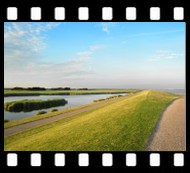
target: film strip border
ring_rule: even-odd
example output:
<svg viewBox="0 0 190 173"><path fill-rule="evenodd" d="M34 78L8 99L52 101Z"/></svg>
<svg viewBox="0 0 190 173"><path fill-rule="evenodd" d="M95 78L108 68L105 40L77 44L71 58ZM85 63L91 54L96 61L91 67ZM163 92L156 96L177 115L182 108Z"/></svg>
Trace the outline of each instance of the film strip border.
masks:
<svg viewBox="0 0 190 173"><path fill-rule="evenodd" d="M186 153L172 153L164 152L158 153L160 152L150 153L146 152L140 153L134 153L132 152L128 153L122 152L116 153L90 152L92 153L83 152L85 153L72 152L66 153L58 152L60 153L48 152L44 152L40 153L40 152L29 153L23 152L18 153L10 153L4 154L4 158L1 164L3 163L3 167L54 167L52 168L59 167L71 168L88 167L100 168L103 167L118 168L122 168L137 167L135 168L147 167L176 168L181 168L187 166L187 157Z"/></svg>
<svg viewBox="0 0 190 173"><path fill-rule="evenodd" d="M157 3L143 4L128 3L121 3L118 5L112 4L110 0L105 3L96 4L82 3L65 5L65 2L61 1L59 3L48 6L49 5L38 5L37 1L33 0L33 4L31 3L27 4L27 3L21 5L13 1L0 7L0 22L11 21L64 21L119 21L133 22L138 21L174 21L172 22L180 21L182 22L190 20L189 12L187 6L182 3L177 3L177 0L173 5L166 2L166 6ZM148 152L134 152L130 153L124 152L111 152L107 153L101 152L80 152L56 152L5 152L1 152L0 161L0 167L10 168L25 167L48 167L52 168L56 167L67 168L93 167L95 168L99 167L116 168L128 168L159 167L168 168L172 167L176 168L187 167L188 165L189 156L187 152L156 152L152 153Z"/></svg>
<svg viewBox="0 0 190 173"><path fill-rule="evenodd" d="M46 8L44 11L43 8L39 7L33 7L27 8L23 10L22 8L12 6L5 9L4 10L4 21L18 21L22 20L33 21L42 21L46 20L63 21L67 21L71 20L71 16L69 15L72 15L72 20L79 21L89 21L93 20L110 21L118 20L118 16L115 19L115 14L118 15L118 13L120 13L120 20L127 21L132 21L141 20L142 18L141 10L135 7L127 7L123 8L123 11L115 11L114 7L106 6L108 7L103 7L97 11L99 15L93 11L94 9L85 6L76 8L71 14L70 9L63 7L64 6L59 7L55 7L48 10ZM146 15L149 10L149 15L146 16L146 20L153 21L165 20L178 21L183 21L186 19L185 14L185 7L181 7L177 6L179 7L174 7L169 10L163 11L165 10L159 7L151 7L146 9ZM48 16L47 13L48 11L49 11Z"/></svg>

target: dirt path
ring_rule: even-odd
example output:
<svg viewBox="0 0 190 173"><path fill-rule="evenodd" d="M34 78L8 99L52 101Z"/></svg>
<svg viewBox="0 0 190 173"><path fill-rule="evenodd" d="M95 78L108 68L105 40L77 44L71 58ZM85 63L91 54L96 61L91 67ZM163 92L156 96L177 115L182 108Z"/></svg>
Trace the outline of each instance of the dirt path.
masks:
<svg viewBox="0 0 190 173"><path fill-rule="evenodd" d="M146 149L148 151L185 151L186 149L186 120L185 103L185 99L182 98L175 101L170 105L167 107L158 123L154 132L151 136Z"/></svg>
<svg viewBox="0 0 190 173"><path fill-rule="evenodd" d="M57 121L65 117L67 117L79 114L80 113L91 110L102 107L102 106L119 101L124 99L129 96L124 96L122 97L105 101L94 104L87 107L82 108L61 114L54 116L35 121L22 124L8 128L4 129L4 137L6 137L23 131L43 125Z"/></svg>

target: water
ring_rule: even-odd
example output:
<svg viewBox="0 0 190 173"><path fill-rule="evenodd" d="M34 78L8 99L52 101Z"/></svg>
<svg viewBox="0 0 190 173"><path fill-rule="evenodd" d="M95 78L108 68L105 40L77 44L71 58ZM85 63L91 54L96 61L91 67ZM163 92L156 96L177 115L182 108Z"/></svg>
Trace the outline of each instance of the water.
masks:
<svg viewBox="0 0 190 173"><path fill-rule="evenodd" d="M160 91L168 92L174 94L185 96L186 94L186 90L184 89L163 89Z"/></svg>
<svg viewBox="0 0 190 173"><path fill-rule="evenodd" d="M102 99L104 99L111 96L118 95L126 95L124 94L95 94L91 95L62 95L44 96L46 95L38 96L30 96L12 97L4 97L4 103L18 100L22 100L26 99L30 100L35 99L45 100L52 99L59 99L63 98L67 100L68 102L66 105L62 106L45 109L37 110L29 112L9 112L4 110L4 119L9 120L16 120L35 115L36 113L40 111L44 111L48 112L52 109L59 109L57 110L63 109L79 106L91 103L95 100Z"/></svg>

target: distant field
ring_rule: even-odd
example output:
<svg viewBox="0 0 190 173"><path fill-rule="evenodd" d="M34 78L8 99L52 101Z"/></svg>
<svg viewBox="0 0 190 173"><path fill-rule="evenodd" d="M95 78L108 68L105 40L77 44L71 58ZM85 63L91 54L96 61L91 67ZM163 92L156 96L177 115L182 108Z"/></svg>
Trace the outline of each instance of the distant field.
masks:
<svg viewBox="0 0 190 173"><path fill-rule="evenodd" d="M138 91L139 90L128 90L122 89L116 90L112 89L108 90L100 90L96 89L98 90L54 90L56 91L52 90L38 91L34 91L22 90L24 91L16 90L4 90L4 97L11 96L25 96L42 95L77 95L94 94L111 94L128 93L134 93Z"/></svg>
<svg viewBox="0 0 190 173"><path fill-rule="evenodd" d="M9 137L6 137L4 141L4 149L7 151L32 151L30 150L41 151L143 151L146 143L153 130L158 119L165 108L170 102L178 97L178 96L162 92L145 90L129 96L125 99L102 107L95 110L87 111L74 116L65 118L59 121L23 132L17 134Z"/></svg>

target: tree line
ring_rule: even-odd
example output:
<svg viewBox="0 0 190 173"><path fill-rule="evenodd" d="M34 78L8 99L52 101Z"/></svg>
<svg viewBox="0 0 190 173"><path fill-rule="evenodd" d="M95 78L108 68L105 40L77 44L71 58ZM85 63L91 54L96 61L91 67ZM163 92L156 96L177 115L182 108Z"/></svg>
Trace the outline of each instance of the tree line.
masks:
<svg viewBox="0 0 190 173"><path fill-rule="evenodd" d="M38 91L53 90L88 90L88 88L79 88L75 89L77 88L73 89L69 87L63 87L51 88L47 88L49 89L42 87L30 87L26 88L22 87L15 87L10 90L22 90L20 91L24 90L33 91Z"/></svg>

